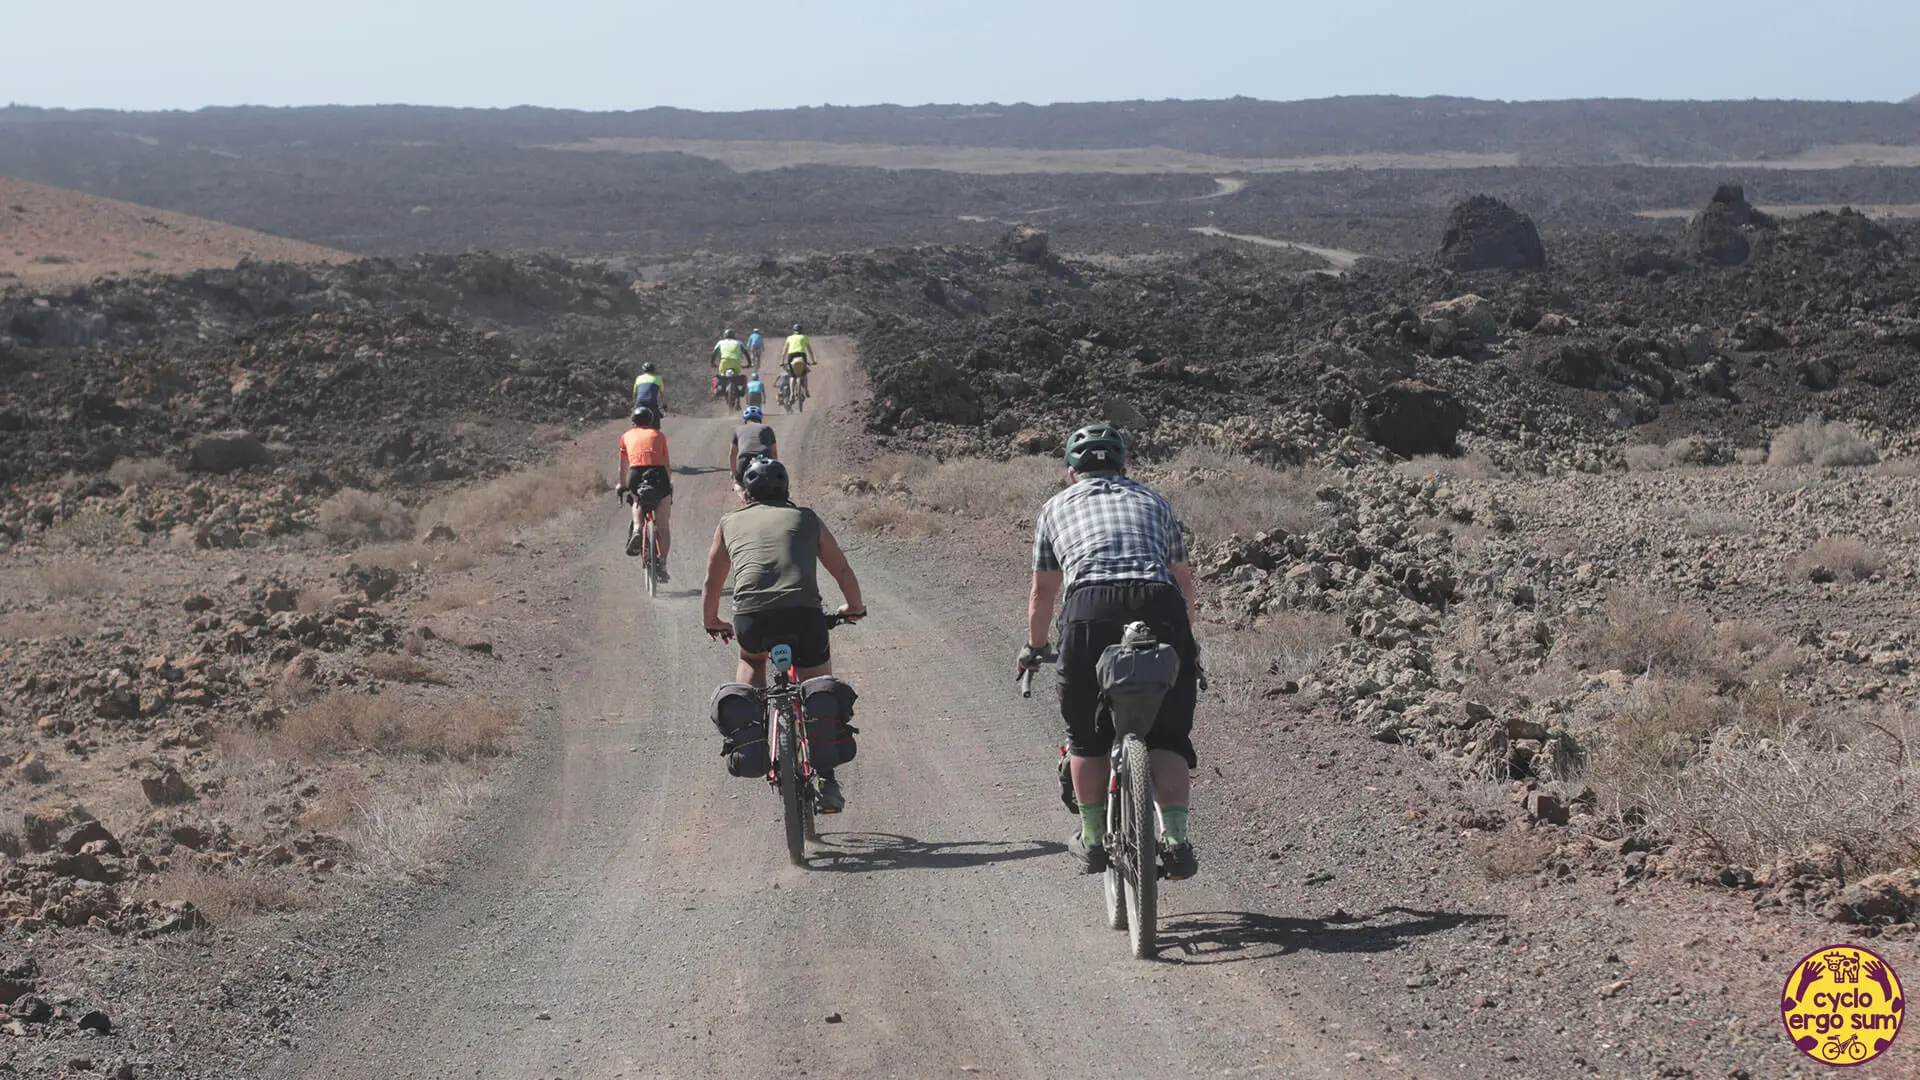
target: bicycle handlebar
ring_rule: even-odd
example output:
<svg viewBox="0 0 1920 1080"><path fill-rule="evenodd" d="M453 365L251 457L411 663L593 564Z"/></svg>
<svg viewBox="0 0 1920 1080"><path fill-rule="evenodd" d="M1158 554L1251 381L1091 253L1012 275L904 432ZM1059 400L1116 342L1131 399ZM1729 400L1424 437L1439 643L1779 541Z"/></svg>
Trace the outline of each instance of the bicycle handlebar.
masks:
<svg viewBox="0 0 1920 1080"><path fill-rule="evenodd" d="M858 622L869 614L866 609L856 614L835 612L829 613L823 612L828 630L844 625ZM732 641L735 635L730 631L707 629L707 633L711 641L724 643Z"/></svg>

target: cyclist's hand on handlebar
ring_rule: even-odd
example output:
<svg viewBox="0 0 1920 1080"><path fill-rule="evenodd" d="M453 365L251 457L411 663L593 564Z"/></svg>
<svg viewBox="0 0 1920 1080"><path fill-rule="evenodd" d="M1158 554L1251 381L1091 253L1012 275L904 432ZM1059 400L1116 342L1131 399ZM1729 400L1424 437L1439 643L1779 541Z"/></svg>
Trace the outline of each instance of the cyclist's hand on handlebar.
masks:
<svg viewBox="0 0 1920 1080"><path fill-rule="evenodd" d="M837 613L847 622L854 622L867 616L867 610L863 604L858 610L853 609L850 604L842 604Z"/></svg>
<svg viewBox="0 0 1920 1080"><path fill-rule="evenodd" d="M1046 642L1038 646L1028 645L1021 650L1017 658L1017 676L1030 671L1036 671L1043 665L1057 660L1057 652Z"/></svg>
<svg viewBox="0 0 1920 1080"><path fill-rule="evenodd" d="M723 642L731 641L734 636L734 627L729 621L717 619L706 623L705 630L711 639Z"/></svg>

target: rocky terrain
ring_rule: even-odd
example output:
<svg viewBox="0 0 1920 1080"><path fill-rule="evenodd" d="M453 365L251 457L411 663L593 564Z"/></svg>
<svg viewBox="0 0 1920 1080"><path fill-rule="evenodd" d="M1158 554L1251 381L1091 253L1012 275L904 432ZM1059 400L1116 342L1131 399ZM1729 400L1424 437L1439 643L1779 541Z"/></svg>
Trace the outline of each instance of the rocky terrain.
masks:
<svg viewBox="0 0 1920 1080"><path fill-rule="evenodd" d="M860 340L869 449L958 470L1053 452L1071 427L1100 415L1129 431L1142 475L1172 492L1194 532L1208 634L1252 711L1300 709L1430 759L1488 798L1443 826L1490 839L1489 876L1555 889L1582 878L1627 894L1680 884L1727 891L1769 918L1828 921L1905 946L1914 930L1920 826L1906 797L1920 663L1909 595L1920 566L1913 362L1920 349L1920 233L1845 211L1776 220L1733 186L1698 190L1688 225L1556 231L1494 197L1441 209L1417 258L1365 259L1342 272L1314 257L1212 241L1135 262L1064 255L1046 230L993 224L988 244L898 246L853 254L712 257L653 274L550 256L453 255L238 267L0 292L0 540L7 552L0 625L6 768L0 783L0 986L26 1071L86 1059L84 1074L149 1075L131 1054L88 1050L115 1022L77 966L95 950L217 948L230 927L421 870L510 755L525 702L492 656L526 594L487 560L530 558L606 480L595 470L545 463L565 436L618 415L639 358L666 368L670 406L698 412L706 351L721 326L808 324ZM951 473L849 479L879 543L920 516L979 513L945 488ZM250 1001L238 1031L272 1040L283 1016L252 987L206 988ZM125 1001L150 1002L164 987L136 970ZM316 994L329 977L319 961L286 979Z"/></svg>

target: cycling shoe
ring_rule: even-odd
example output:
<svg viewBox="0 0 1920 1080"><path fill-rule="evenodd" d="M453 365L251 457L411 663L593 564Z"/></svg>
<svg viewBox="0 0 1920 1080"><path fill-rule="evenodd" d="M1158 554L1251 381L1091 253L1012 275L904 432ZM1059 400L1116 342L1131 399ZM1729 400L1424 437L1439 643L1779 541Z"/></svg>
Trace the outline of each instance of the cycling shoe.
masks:
<svg viewBox="0 0 1920 1080"><path fill-rule="evenodd" d="M1162 853L1162 863L1166 877L1172 880L1183 880L1197 875L1197 857L1190 842L1164 846Z"/></svg>
<svg viewBox="0 0 1920 1080"><path fill-rule="evenodd" d="M1076 831L1070 835L1067 845L1067 852L1083 874L1095 874L1104 873L1108 867L1107 853L1103 845L1086 846L1080 832Z"/></svg>
<svg viewBox="0 0 1920 1080"><path fill-rule="evenodd" d="M821 814L835 814L843 811L847 802L836 779L824 779L817 793L816 808Z"/></svg>

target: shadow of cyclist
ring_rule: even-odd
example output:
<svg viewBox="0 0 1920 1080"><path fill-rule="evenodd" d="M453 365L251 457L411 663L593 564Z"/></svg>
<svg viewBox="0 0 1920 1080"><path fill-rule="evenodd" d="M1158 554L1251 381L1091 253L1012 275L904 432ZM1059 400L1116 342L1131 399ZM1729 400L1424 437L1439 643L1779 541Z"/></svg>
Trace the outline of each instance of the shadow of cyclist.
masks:
<svg viewBox="0 0 1920 1080"><path fill-rule="evenodd" d="M983 841L929 842L898 834L865 832L826 834L812 854L811 865L814 870L860 873L896 869L951 869L1054 855L1064 851L1064 844L1045 841Z"/></svg>
<svg viewBox="0 0 1920 1080"><path fill-rule="evenodd" d="M1162 961L1184 964L1214 964L1272 959L1303 950L1331 953L1367 953L1393 950L1406 940L1501 918L1492 914L1416 910L1397 906L1383 909L1371 915L1351 915L1341 911L1325 919L1288 917L1252 912L1197 912L1163 918L1161 923Z"/></svg>
<svg viewBox="0 0 1920 1080"><path fill-rule="evenodd" d="M673 467L672 472L677 475L693 476L717 473L724 473L728 470L723 466L703 466L683 465Z"/></svg>

